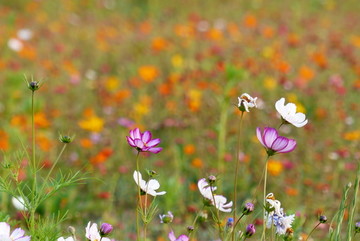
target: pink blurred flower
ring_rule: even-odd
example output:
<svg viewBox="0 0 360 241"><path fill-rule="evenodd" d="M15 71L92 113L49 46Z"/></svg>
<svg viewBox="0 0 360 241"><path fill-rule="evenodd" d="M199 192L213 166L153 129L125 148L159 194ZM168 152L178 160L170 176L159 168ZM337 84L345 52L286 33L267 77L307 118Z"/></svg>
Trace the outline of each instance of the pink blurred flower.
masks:
<svg viewBox="0 0 360 241"><path fill-rule="evenodd" d="M169 237L170 241L189 241L189 237L185 235L180 235L177 239L173 231L172 231L168 234L168 239Z"/></svg>
<svg viewBox="0 0 360 241"><path fill-rule="evenodd" d="M130 137L126 136L128 144L131 146L135 148L140 152L147 152L158 153L163 149L160 147L156 147L160 142L160 138L155 139L151 139L152 135L150 131L146 131L143 133L140 132L139 128L135 128L137 129L130 130Z"/></svg>
<svg viewBox="0 0 360 241"><path fill-rule="evenodd" d="M261 128L257 127L257 137L261 144L266 148L267 152L268 155L271 156L277 153L285 153L293 151L296 147L296 141L292 139L289 139L285 137L279 136L277 130L273 128L268 127L264 128L264 130L262 134L261 132Z"/></svg>

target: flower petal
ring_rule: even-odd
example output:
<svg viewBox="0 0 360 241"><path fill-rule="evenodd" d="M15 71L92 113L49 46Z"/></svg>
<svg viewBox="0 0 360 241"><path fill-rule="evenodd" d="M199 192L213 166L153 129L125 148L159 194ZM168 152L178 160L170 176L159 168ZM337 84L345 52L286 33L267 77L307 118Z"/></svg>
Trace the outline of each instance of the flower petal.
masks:
<svg viewBox="0 0 360 241"><path fill-rule="evenodd" d="M266 127L263 133L263 140L265 144L265 145L267 148L271 148L271 147L273 143L276 139L278 136L277 130L273 128L267 127Z"/></svg>
<svg viewBox="0 0 360 241"><path fill-rule="evenodd" d="M284 109L285 104L284 106L285 102L285 98L282 98L275 103L275 107L279 114L282 115L282 112L283 114L285 107Z"/></svg>
<svg viewBox="0 0 360 241"><path fill-rule="evenodd" d="M128 144L133 147L137 147L136 146L133 139L130 137L126 136Z"/></svg>
<svg viewBox="0 0 360 241"><path fill-rule="evenodd" d="M277 152L282 153L287 153L293 151L296 147L297 144L295 140L291 139L289 139L288 144L285 148Z"/></svg>
<svg viewBox="0 0 360 241"><path fill-rule="evenodd" d="M12 233L10 237L13 239L15 239L15 240L19 238L24 236L25 232L25 231L20 228L16 228Z"/></svg>
<svg viewBox="0 0 360 241"><path fill-rule="evenodd" d="M170 240L171 241L175 241L176 239L176 237L172 229L171 231L168 235L168 237Z"/></svg>
<svg viewBox="0 0 360 241"><path fill-rule="evenodd" d="M132 139L141 139L141 133L139 129L140 128L136 128L136 130L135 128L133 132L134 138Z"/></svg>
<svg viewBox="0 0 360 241"><path fill-rule="evenodd" d="M144 144L142 140L138 139L135 139L134 142L136 147L140 148L140 149L144 148Z"/></svg>
<svg viewBox="0 0 360 241"><path fill-rule="evenodd" d="M272 150L276 151L280 151L286 147L288 145L289 139L285 137L280 136L279 135L277 139L276 137L276 139L273 143L271 147Z"/></svg>
<svg viewBox="0 0 360 241"><path fill-rule="evenodd" d="M145 131L142 136L142 140L144 143L148 143L151 139L152 136L150 131Z"/></svg>
<svg viewBox="0 0 360 241"><path fill-rule="evenodd" d="M10 225L8 223L4 222L0 222L0 235L10 236Z"/></svg>
<svg viewBox="0 0 360 241"><path fill-rule="evenodd" d="M161 139L159 138L155 138L157 139L153 139L146 143L147 147L154 147L160 143Z"/></svg>
<svg viewBox="0 0 360 241"><path fill-rule="evenodd" d="M150 179L152 180L149 180L146 186L146 187L149 191L151 189L156 190L160 188L160 185L158 181L154 179Z"/></svg>
<svg viewBox="0 0 360 241"><path fill-rule="evenodd" d="M31 241L30 236L26 236L18 239L15 240L18 241L30 241L30 239Z"/></svg>
<svg viewBox="0 0 360 241"><path fill-rule="evenodd" d="M150 147L152 148L148 148L147 151L151 152L155 154L156 154L162 151L163 148L161 147Z"/></svg>
<svg viewBox="0 0 360 241"><path fill-rule="evenodd" d="M261 130L258 126L256 130L257 137L261 144L265 147L266 147L265 143L263 141L263 136L262 135Z"/></svg>

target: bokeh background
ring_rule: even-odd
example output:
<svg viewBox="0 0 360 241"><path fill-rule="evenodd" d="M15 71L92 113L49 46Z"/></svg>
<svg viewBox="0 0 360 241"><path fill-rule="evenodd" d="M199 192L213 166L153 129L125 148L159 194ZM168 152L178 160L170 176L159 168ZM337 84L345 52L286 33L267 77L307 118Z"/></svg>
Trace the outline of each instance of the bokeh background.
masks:
<svg viewBox="0 0 360 241"><path fill-rule="evenodd" d="M338 209L344 185L354 181L359 158L360 72L360 6L356 0L270 1L261 0L247 1L226 0L222 1L102 0L57 1L1 0L0 5L0 147L5 156L11 156L22 147L18 140L31 141L30 96L23 78L39 80L44 84L36 94L36 111L37 141L42 172L46 173L61 147L57 137L59 133L76 135L74 142L68 147L58 167L61 171L80 170L91 178L82 185L72 187L52 198L39 211L39 215L47 215L58 210L69 210L69 217L62 227L64 231L69 224L79 228L79 234L88 220L113 223L116 228L113 236L118 240L131 240L135 234L136 187L132 178L136 155L126 142L129 129L140 127L141 131L150 130L154 136L162 139L163 152L155 155L142 155L141 169L156 170L162 189L167 191L166 195L158 198L160 214L170 210L176 215L172 228L184 233L203 204L196 185L197 180L210 174L216 174L220 180L221 193L231 199L237 145L236 136L240 115L236 107L238 96L245 92L258 97L259 108L245 114L241 139L238 206L246 200L259 199L263 193L256 191L264 166L266 154L255 135L255 127L278 127L280 122L273 104L282 97L297 105L298 111L306 113L310 123L303 128L281 127L281 134L296 139L298 148L290 154L274 156L269 162L268 192L274 192L288 212L297 214L295 235L309 232L316 222L318 214L326 214L330 219ZM159 225L156 217L151 226L151 240L165 240L168 227ZM201 225L198 240L210 240L216 233L210 223ZM17 212L3 193L1 199L1 210L16 218ZM259 223L262 208L259 204L256 211L241 224L243 229L250 222ZM24 159L20 178L27 179L28 160ZM325 224L315 237L325 237L328 228Z"/></svg>

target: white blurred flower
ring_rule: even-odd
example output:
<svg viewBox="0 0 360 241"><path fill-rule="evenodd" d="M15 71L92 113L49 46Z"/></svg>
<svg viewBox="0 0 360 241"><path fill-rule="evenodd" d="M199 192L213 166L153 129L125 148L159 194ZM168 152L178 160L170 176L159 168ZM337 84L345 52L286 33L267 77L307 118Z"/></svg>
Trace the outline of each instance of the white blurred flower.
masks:
<svg viewBox="0 0 360 241"><path fill-rule="evenodd" d="M30 241L30 236L25 236L25 231L20 228L16 228L10 235L10 226L8 223L4 222L0 222L0 241Z"/></svg>
<svg viewBox="0 0 360 241"><path fill-rule="evenodd" d="M33 36L33 32L29 29L20 29L19 31L18 29L17 36L20 40L24 40L25 41L30 40Z"/></svg>
<svg viewBox="0 0 360 241"><path fill-rule="evenodd" d="M297 127L301 127L305 126L308 122L306 118L305 114L301 113L300 112L296 113L296 105L293 103L289 103L285 105L285 98L282 98L275 103L275 107L278 112L281 116L283 120L285 123L289 123Z"/></svg>
<svg viewBox="0 0 360 241"><path fill-rule="evenodd" d="M198 181L198 186L199 190L203 197L209 201L214 206L219 210L223 212L231 212L231 208L233 204L233 203L231 200L229 203L225 203L227 202L227 198L223 197L225 196L219 195L213 194L213 193L216 189L216 187L211 187L209 183L207 182L205 178L203 178Z"/></svg>
<svg viewBox="0 0 360 241"><path fill-rule="evenodd" d="M133 176L134 180L139 187L141 188L141 190L150 195L153 196L163 195L167 193L164 191L160 192L156 192L156 190L160 188L160 185L158 181L154 179L150 179L147 183L146 181L142 179L142 176L140 172L136 171L134 171Z"/></svg>
<svg viewBox="0 0 360 241"><path fill-rule="evenodd" d="M23 47L23 43L19 40L15 38L10 38L12 39L9 39L8 43L8 47L12 50L16 52L18 52L22 50L24 46Z"/></svg>
<svg viewBox="0 0 360 241"><path fill-rule="evenodd" d="M93 223L92 226L90 221L85 229L86 233L85 235L88 240L93 241L111 241L110 239L105 237L101 238L101 236L96 223Z"/></svg>
<svg viewBox="0 0 360 241"><path fill-rule="evenodd" d="M19 197L12 197L12 203L15 208L20 211L27 211L28 209L26 207L26 203L27 199L26 202L22 197L18 196Z"/></svg>
<svg viewBox="0 0 360 241"><path fill-rule="evenodd" d="M58 241L76 241L72 238L74 237L70 237L66 238L61 237L56 240Z"/></svg>
<svg viewBox="0 0 360 241"><path fill-rule="evenodd" d="M249 108L255 108L257 107L256 103L257 97L254 98L249 95L250 94L244 93L239 97L238 98L238 107L241 111L245 111L249 112Z"/></svg>

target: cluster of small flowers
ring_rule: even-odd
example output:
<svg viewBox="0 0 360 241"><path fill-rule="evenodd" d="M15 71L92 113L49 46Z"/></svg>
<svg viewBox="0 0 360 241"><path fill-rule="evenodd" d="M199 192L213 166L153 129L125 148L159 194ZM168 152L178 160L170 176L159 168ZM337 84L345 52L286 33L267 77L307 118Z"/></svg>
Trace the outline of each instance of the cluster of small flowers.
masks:
<svg viewBox="0 0 360 241"><path fill-rule="evenodd" d="M107 223L103 223L100 228L100 230L98 230L98 227L96 223L91 224L91 222L90 221L85 229L85 237L90 241L110 241L112 240L104 236L106 236L111 233L113 229L112 225L111 225ZM76 240L72 237L64 238L65 237L61 237L56 240L58 241L74 241ZM75 230L72 228L70 229L73 236L75 236Z"/></svg>

